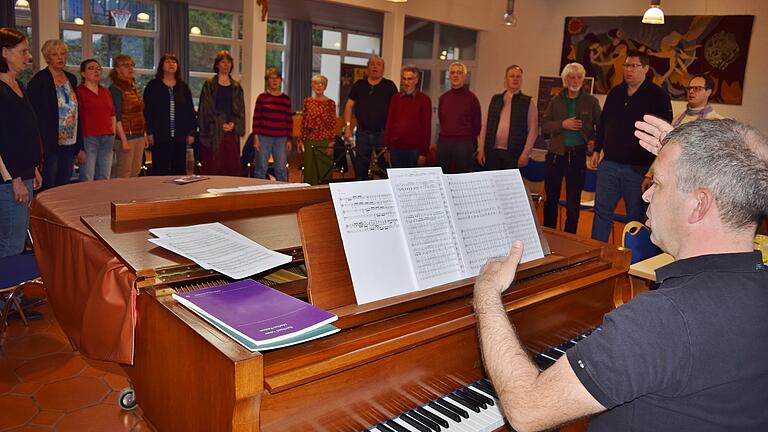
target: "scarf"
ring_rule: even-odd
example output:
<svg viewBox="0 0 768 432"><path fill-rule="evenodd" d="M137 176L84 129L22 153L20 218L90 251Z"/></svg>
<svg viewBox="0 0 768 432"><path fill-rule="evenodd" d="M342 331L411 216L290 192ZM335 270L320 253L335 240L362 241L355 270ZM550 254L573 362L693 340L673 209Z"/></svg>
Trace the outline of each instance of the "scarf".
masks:
<svg viewBox="0 0 768 432"><path fill-rule="evenodd" d="M678 119L674 122L673 126L676 127L680 125L685 118L689 116L696 117L698 119L702 119L706 118L709 113L713 111L712 105L708 104L702 108L698 109L692 108L688 105L684 114L678 117Z"/></svg>

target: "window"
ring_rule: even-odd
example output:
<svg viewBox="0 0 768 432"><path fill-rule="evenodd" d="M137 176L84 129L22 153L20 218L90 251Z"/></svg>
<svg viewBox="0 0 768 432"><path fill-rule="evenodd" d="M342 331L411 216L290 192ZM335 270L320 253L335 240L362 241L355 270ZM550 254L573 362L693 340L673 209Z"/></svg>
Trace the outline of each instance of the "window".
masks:
<svg viewBox="0 0 768 432"><path fill-rule="evenodd" d="M278 69L281 73L283 77L283 89L286 88L288 79L287 74L286 54L288 51L287 29L288 31L287 21L276 19L269 19L267 26L267 42L266 65L267 68L273 67Z"/></svg>
<svg viewBox="0 0 768 432"><path fill-rule="evenodd" d="M16 24L15 28L26 36L30 45L30 50L32 51L34 33L32 27L31 10L31 6L23 7L15 6L15 18ZM34 69L31 65L24 71L18 75L18 79L26 85L34 73ZM37 59L37 54L33 52L33 57Z"/></svg>
<svg viewBox="0 0 768 432"><path fill-rule="evenodd" d="M114 59L121 54L127 54L132 56L136 65L135 78L141 88L153 77L157 61L157 30L156 26L157 12L156 2L149 0L60 0L60 37L68 48L68 69L79 77L79 66L82 59L95 58L104 68L102 84L109 85L108 73L114 65Z"/></svg>
<svg viewBox="0 0 768 432"><path fill-rule="evenodd" d="M312 35L313 49L313 74L321 73L328 79L325 95L337 102L337 108L342 109L339 103L340 95L340 80L341 64L366 65L369 57L373 55L379 55L381 50L381 35L369 34L314 26Z"/></svg>
<svg viewBox="0 0 768 432"><path fill-rule="evenodd" d="M197 102L205 80L214 75L213 66L216 55L223 50L227 50L234 59L232 72L233 77L240 79L241 75L242 55L242 14L207 9L189 8L190 39L190 53L189 60L190 73L189 84L193 99Z"/></svg>
<svg viewBox="0 0 768 432"><path fill-rule="evenodd" d="M439 52L442 60L475 60L476 36L476 31L447 25L440 25Z"/></svg>

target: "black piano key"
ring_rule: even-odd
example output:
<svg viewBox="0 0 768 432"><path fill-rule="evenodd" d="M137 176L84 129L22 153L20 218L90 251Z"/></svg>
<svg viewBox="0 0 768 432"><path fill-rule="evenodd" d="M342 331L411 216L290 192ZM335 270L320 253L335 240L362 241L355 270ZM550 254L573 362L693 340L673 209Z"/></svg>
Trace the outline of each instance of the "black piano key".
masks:
<svg viewBox="0 0 768 432"><path fill-rule="evenodd" d="M382 423L374 427L379 430L377 431L384 432L396 432L396 431L387 426Z"/></svg>
<svg viewBox="0 0 768 432"><path fill-rule="evenodd" d="M430 432L430 429L426 426L422 424L422 423L411 417L406 413L403 413L398 419L403 421L409 424L420 431L421 432Z"/></svg>
<svg viewBox="0 0 768 432"><path fill-rule="evenodd" d="M564 351L576 345L576 343L572 341L569 340L569 341L564 342L557 346Z"/></svg>
<svg viewBox="0 0 768 432"><path fill-rule="evenodd" d="M453 392L457 395L463 397L467 400L472 402L479 406L482 409L487 409L487 402L466 391L463 387Z"/></svg>
<svg viewBox="0 0 768 432"><path fill-rule="evenodd" d="M474 403L474 402L454 393L451 393L447 395L448 398L465 407L478 413L480 412L480 406Z"/></svg>
<svg viewBox="0 0 768 432"><path fill-rule="evenodd" d="M551 366L554 362L554 361L545 357L543 357L540 353L533 358L534 363L542 370L544 370Z"/></svg>
<svg viewBox="0 0 768 432"><path fill-rule="evenodd" d="M498 399L498 396L490 381L486 379L481 379L475 383L479 388L489 394Z"/></svg>
<svg viewBox="0 0 768 432"><path fill-rule="evenodd" d="M447 409L460 416L465 418L469 418L469 413L465 410L454 405L448 402L444 401L440 398L436 399L433 402L441 406L446 409Z"/></svg>
<svg viewBox="0 0 768 432"><path fill-rule="evenodd" d="M466 387L462 390L464 390L475 397L481 400L488 405L492 406L495 405L494 401L486 396L481 394L474 390L468 387Z"/></svg>
<svg viewBox="0 0 768 432"><path fill-rule="evenodd" d="M433 401L428 403L429 407L437 411L448 418L456 422L461 422L461 416L457 413Z"/></svg>
<svg viewBox="0 0 768 432"><path fill-rule="evenodd" d="M408 415L413 418L417 420L428 427L432 430L436 432L440 432L440 425L423 415L418 412L414 409L406 413Z"/></svg>
<svg viewBox="0 0 768 432"><path fill-rule="evenodd" d="M448 428L449 426L448 422L444 419L437 416L425 409L420 407L415 409L415 411L425 417L430 419L435 423L443 427L444 428Z"/></svg>
<svg viewBox="0 0 768 432"><path fill-rule="evenodd" d="M542 355L546 357L548 357L556 361L559 357L563 355L563 352L558 351L554 349L551 348L539 354Z"/></svg>
<svg viewBox="0 0 768 432"><path fill-rule="evenodd" d="M392 420L388 420L387 422L386 420L386 425L390 427L392 429L397 432L412 432L407 429L401 426L394 421Z"/></svg>

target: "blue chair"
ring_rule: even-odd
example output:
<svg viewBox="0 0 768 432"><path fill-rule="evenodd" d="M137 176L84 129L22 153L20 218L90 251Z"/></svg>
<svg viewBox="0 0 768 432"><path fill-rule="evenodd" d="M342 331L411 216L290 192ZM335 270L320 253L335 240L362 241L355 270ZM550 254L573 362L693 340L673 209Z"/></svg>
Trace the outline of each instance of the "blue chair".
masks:
<svg viewBox="0 0 768 432"><path fill-rule="evenodd" d="M24 313L24 308L19 298L24 287L29 284L41 284L40 273L34 255L30 254L21 254L0 258L0 293L3 297L5 302L4 306L0 312L0 334L4 333L7 326L8 315L11 310L12 303L26 327L28 325L28 321Z"/></svg>
<svg viewBox="0 0 768 432"><path fill-rule="evenodd" d="M521 175L524 179L534 183L540 183L544 181L545 177L545 172L546 162L533 159L534 158L529 158L528 164L520 170ZM544 199L541 193L530 193L530 197L534 204L536 210Z"/></svg>
<svg viewBox="0 0 768 432"><path fill-rule="evenodd" d="M642 223L635 221L631 221L625 225L623 235L622 246L631 250L632 254L631 263L633 264L651 257L657 255L659 252L658 248L651 242L650 235L650 230Z"/></svg>

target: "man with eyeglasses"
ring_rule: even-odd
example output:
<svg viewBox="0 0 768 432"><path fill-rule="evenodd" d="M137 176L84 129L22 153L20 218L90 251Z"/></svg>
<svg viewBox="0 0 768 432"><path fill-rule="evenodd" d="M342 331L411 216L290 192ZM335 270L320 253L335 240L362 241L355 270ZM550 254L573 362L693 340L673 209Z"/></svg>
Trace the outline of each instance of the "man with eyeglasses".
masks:
<svg viewBox="0 0 768 432"><path fill-rule="evenodd" d="M384 71L384 60L380 57L375 55L369 58L367 65L367 77L359 80L353 84L345 105L344 118L346 124L345 133L345 139L350 142L352 135L351 123L353 112L357 122L355 138L356 155L355 162L355 175L358 180L367 180L371 156L374 151L379 155L384 145L384 131L387 121L387 115L390 101L393 95L397 93L397 88L393 81L383 77ZM379 158L379 164L383 169L383 158Z"/></svg>
<svg viewBox="0 0 768 432"><path fill-rule="evenodd" d="M714 83L708 76L702 75L693 77L686 88L688 104L685 111L676 118L673 123L674 127L700 119L721 119L724 117L716 112L709 103L709 97L713 94ZM642 184L642 191L644 192L652 185L653 171L653 165L646 174Z"/></svg>
<svg viewBox="0 0 768 432"><path fill-rule="evenodd" d="M646 78L649 68L649 61L647 53L636 51L629 51L623 66L624 82L611 90L606 99L601 116L596 139L595 151L592 162L597 163L598 153L602 150L603 158L598 167L595 203L595 214L591 237L596 240L607 241L613 228L614 211L620 198L624 199L628 220L643 221L645 207L642 197L642 185L645 175L653 162L654 157L640 146L638 138L634 136L634 123L641 120L645 114L651 114L670 122L672 121L672 109L669 94Z"/></svg>
<svg viewBox="0 0 768 432"><path fill-rule="evenodd" d="M432 111L430 97L418 90L419 70L414 64L404 65L401 71L401 91L392 96L390 103L384 135L384 145L389 149L392 168L409 168L424 165L429 148L431 135L431 117Z"/></svg>

